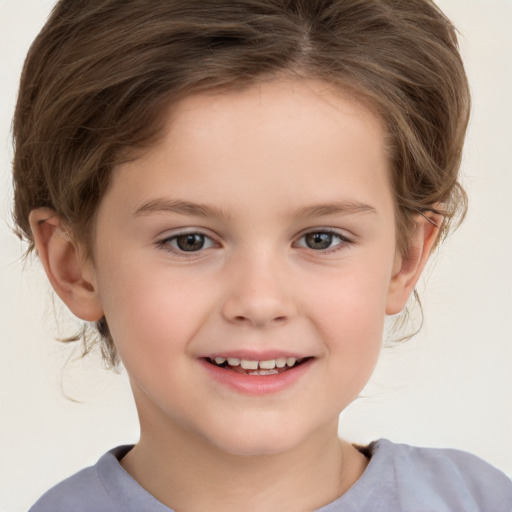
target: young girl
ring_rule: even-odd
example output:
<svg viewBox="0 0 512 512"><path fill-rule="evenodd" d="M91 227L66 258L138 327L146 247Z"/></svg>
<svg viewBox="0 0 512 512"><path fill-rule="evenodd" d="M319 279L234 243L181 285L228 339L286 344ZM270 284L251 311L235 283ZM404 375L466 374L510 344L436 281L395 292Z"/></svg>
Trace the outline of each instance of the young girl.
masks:
<svg viewBox="0 0 512 512"><path fill-rule="evenodd" d="M35 247L55 292L78 318L96 326L106 359L114 366L120 358L129 375L142 432L138 444L114 449L89 468L58 485L39 500L32 511L190 510L391 511L509 511L512 505L512 483L496 469L464 452L415 448L382 440L362 448L337 439L338 414L357 397L373 371L381 346L384 317L402 312L433 249L465 209L465 194L456 180L469 111L468 89L452 25L430 1L249 0L124 2L63 0L59 3L26 58L15 117L15 216L21 234Z"/></svg>

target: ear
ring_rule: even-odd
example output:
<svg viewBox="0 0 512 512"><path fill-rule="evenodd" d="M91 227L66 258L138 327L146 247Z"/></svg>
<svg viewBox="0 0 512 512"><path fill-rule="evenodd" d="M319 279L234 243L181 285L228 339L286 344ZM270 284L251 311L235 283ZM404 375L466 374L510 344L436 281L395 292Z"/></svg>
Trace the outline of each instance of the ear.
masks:
<svg viewBox="0 0 512 512"><path fill-rule="evenodd" d="M386 306L386 314L391 315L397 314L404 309L409 298L427 262L431 252L436 243L443 220L442 216L433 212L428 211L417 217L415 228L409 239L408 251L406 255L397 254L394 268L388 291Z"/></svg>
<svg viewBox="0 0 512 512"><path fill-rule="evenodd" d="M96 321L103 317L103 313L97 290L94 267L90 259L85 259L79 246L71 238L62 225L60 220L54 211L48 208L38 208L30 212L29 220L37 252L50 282L54 290L75 316L87 321Z"/></svg>

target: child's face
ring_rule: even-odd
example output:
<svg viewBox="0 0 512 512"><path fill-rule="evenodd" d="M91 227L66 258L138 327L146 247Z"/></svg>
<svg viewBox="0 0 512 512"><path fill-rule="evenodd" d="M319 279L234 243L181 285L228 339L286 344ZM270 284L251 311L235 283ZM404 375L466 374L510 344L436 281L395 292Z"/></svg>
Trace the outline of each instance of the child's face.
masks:
<svg viewBox="0 0 512 512"><path fill-rule="evenodd" d="M337 94L321 81L288 81L268 82L240 92L191 96L177 105L169 116L169 130L162 140L140 158L119 167L98 212L94 255L94 281L109 328L131 379L141 419L143 437L146 428L158 432L185 429L191 437L236 454L280 453L323 433L335 433L339 412L357 397L372 372L380 350L384 317L394 292L389 288L401 263L395 249L394 204L389 184L382 126L370 111ZM218 368L210 362L216 357L263 361L294 357L305 362L276 375L248 376L235 369Z"/></svg>

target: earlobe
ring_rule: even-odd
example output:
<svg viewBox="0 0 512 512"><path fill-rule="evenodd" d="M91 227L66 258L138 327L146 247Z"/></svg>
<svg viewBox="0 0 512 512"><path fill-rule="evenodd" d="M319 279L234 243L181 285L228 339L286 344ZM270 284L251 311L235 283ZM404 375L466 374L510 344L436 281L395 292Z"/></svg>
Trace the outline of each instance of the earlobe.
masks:
<svg viewBox="0 0 512 512"><path fill-rule="evenodd" d="M51 285L57 294L76 316L87 321L98 321L103 315L95 280L94 268L91 261L84 259L79 247L68 234L54 211L48 208L37 208L30 213L29 220L37 251Z"/></svg>
<svg viewBox="0 0 512 512"><path fill-rule="evenodd" d="M411 236L407 254L403 255L397 254L392 276L388 290L388 295L386 305L386 315L393 315L402 311L405 307L409 298L415 287L427 262L431 252L437 240L443 219L441 215L432 212L428 212L417 218L415 229Z"/></svg>

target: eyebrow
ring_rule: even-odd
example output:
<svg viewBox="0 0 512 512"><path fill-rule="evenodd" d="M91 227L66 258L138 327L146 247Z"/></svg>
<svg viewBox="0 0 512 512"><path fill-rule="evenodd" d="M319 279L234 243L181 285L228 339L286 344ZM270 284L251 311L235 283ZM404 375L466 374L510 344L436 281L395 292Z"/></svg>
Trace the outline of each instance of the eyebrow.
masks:
<svg viewBox="0 0 512 512"><path fill-rule="evenodd" d="M326 216L336 214L343 214L345 215L361 213L366 213L377 214L377 210L372 206L356 201L339 200L331 203L312 205L295 210L293 214L296 217L308 218Z"/></svg>
<svg viewBox="0 0 512 512"><path fill-rule="evenodd" d="M227 212L220 208L203 204L180 200L164 199L162 198L149 201L141 206L134 212L134 216L142 216L154 213L165 213L167 212L190 216L194 216L206 218L219 218L228 221L231 217ZM347 215L361 213L369 213L376 214L377 210L371 206L360 202L343 200L330 203L320 204L303 207L296 210L292 213L292 217L299 218L312 218L338 214Z"/></svg>
<svg viewBox="0 0 512 512"><path fill-rule="evenodd" d="M134 216L139 216L148 215L154 213L165 213L167 212L190 216L194 216L208 218L218 218L226 220L230 220L230 215L225 211L220 208L182 200L162 199L155 199L144 204L134 212Z"/></svg>

